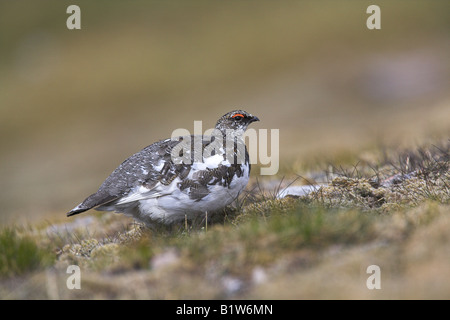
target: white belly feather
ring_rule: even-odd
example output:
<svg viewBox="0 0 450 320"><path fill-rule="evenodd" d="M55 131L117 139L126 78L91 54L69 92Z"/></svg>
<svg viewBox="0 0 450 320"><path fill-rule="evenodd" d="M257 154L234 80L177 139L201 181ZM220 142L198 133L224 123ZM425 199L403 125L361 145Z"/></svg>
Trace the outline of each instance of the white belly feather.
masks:
<svg viewBox="0 0 450 320"><path fill-rule="evenodd" d="M143 220L153 220L169 222L184 220L186 216L190 218L198 214L217 211L225 207L233 202L245 188L249 180L249 164L243 165L242 176L235 175L227 188L220 184L208 185L209 194L200 199L192 199L189 195L189 188L181 190L178 186L182 179L177 177L168 185L164 185L160 183L150 189L143 186L138 187L126 197L120 200L119 204L124 204L138 201L139 213L139 217L134 217ZM192 169L189 176L196 170Z"/></svg>

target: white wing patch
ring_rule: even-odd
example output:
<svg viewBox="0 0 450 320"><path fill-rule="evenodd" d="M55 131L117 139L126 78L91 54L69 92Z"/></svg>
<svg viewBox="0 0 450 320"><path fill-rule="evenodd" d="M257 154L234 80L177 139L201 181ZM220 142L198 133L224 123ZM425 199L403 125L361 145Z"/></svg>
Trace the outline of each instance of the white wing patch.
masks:
<svg viewBox="0 0 450 320"><path fill-rule="evenodd" d="M142 200L148 198L148 193L153 189L149 189L143 186L139 186L139 187L134 188L132 192L126 196L120 199L117 203L119 205L136 201Z"/></svg>
<svg viewBox="0 0 450 320"><path fill-rule="evenodd" d="M178 177L172 181L170 185L164 185L159 182L152 188L148 188L144 186L140 186L133 188L132 192L131 192L126 196L120 199L117 203L117 205L120 205L133 202L144 200L154 199L172 194L177 187L177 184L181 181Z"/></svg>
<svg viewBox="0 0 450 320"><path fill-rule="evenodd" d="M192 165L192 169L195 170L199 170L214 169L222 165L229 167L231 165L228 160L224 160L222 154L216 154L216 155L204 158L203 157L203 162L194 162Z"/></svg>
<svg viewBox="0 0 450 320"><path fill-rule="evenodd" d="M153 165L153 169L158 172L160 172L163 168L165 164L165 161L161 161L157 164L159 165Z"/></svg>

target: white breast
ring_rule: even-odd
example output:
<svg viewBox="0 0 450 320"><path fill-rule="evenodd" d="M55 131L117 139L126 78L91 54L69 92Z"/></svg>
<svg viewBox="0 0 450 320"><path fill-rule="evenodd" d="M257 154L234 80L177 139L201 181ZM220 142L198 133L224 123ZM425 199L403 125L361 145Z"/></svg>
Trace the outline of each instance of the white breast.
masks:
<svg viewBox="0 0 450 320"><path fill-rule="evenodd" d="M190 218L195 215L207 212L211 212L220 210L233 202L245 188L249 180L249 166L248 164L243 167L243 173L241 177L235 176L228 187L217 185L212 185L208 186L210 193L199 200L190 199L188 189L180 190L177 184L182 181L177 177L170 185L163 185L159 183L152 189L142 190L142 186L138 192L140 195L130 195L129 198L139 201L139 209L141 218L156 220L163 220L170 222L185 219L186 215Z"/></svg>

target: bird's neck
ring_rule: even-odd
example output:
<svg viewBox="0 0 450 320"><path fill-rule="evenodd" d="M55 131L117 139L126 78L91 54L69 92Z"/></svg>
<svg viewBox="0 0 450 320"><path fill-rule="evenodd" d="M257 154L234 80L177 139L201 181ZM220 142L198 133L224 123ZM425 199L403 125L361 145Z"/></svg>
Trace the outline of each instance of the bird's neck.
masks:
<svg viewBox="0 0 450 320"><path fill-rule="evenodd" d="M244 130L242 129L228 129L220 128L216 127L214 131L217 135L221 135L224 141L228 140L243 139L244 134Z"/></svg>

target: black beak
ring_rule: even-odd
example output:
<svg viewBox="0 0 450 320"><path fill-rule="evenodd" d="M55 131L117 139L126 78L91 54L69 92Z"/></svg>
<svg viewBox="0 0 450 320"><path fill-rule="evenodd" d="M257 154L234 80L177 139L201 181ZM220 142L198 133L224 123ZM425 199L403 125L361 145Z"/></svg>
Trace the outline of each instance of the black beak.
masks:
<svg viewBox="0 0 450 320"><path fill-rule="evenodd" d="M253 117L249 119L249 123L256 122L256 121L260 121L260 119L258 117L254 116Z"/></svg>

